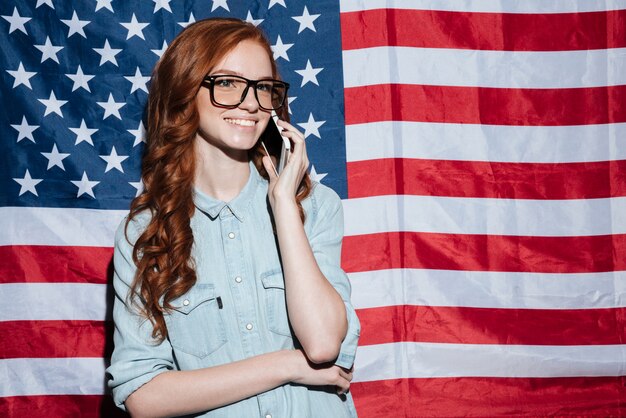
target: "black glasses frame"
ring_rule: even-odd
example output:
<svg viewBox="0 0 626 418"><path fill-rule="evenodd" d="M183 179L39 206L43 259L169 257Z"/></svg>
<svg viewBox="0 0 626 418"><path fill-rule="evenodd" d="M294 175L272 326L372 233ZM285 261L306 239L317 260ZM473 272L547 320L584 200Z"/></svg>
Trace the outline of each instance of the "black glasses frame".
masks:
<svg viewBox="0 0 626 418"><path fill-rule="evenodd" d="M219 74L217 75L209 75L204 78L204 82L208 84L209 88L211 101L214 105L227 108L234 108L239 106L244 101L250 87L253 87L255 98L261 109L270 111L273 110L277 110L284 106L285 101L287 97L287 94L290 84L281 80L271 79L252 80L241 76L225 74ZM246 86L243 91L239 101L237 104L228 105L217 102L214 93L215 80L221 77L224 77L242 80L246 82ZM267 108L262 105L259 99L257 89L257 84L263 82L272 82L284 86L285 92L281 102L279 106L270 108Z"/></svg>

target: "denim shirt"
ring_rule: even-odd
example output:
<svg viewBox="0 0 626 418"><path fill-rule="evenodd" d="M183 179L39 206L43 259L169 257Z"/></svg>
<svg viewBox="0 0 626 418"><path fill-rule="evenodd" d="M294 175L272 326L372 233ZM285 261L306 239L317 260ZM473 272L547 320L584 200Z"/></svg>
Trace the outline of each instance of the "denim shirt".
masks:
<svg viewBox="0 0 626 418"><path fill-rule="evenodd" d="M194 242L192 252L197 274L197 282L188 292L172 302L175 309L165 316L169 337L158 345L151 337L152 323L137 315L135 307L127 305L127 297L136 269L132 259L132 246L149 221L149 215L140 214L129 225L127 242L124 232L124 221L117 230L114 257L115 272L114 277L115 298L113 312L115 325L114 348L107 377L116 404L124 410L124 402L130 394L160 373L170 370L192 370L219 365L278 350L294 348L294 335L290 326L286 308L284 280L276 237L273 232L267 195L268 184L250 163L250 177L238 196L229 203L216 200L196 190L194 197L196 210L191 220ZM341 242L343 235L343 215L341 201L333 190L314 182L312 194L302 202L306 216L305 231L320 269L341 296L347 311L348 329L335 364L349 369L353 363L361 327L350 301L350 284L340 265ZM195 415L207 417L262 417L282 418L305 417L357 417L350 393L340 396L328 388L288 384L223 407Z"/></svg>

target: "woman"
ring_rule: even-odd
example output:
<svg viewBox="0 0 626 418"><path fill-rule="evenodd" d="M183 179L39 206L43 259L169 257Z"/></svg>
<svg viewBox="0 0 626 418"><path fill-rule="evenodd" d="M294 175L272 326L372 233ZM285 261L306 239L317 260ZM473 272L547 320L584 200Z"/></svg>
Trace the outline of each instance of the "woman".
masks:
<svg viewBox="0 0 626 418"><path fill-rule="evenodd" d="M269 44L260 31L252 25L236 19L208 19L189 26L173 41L155 68L147 107L147 147L141 171L146 190L132 202L129 216L117 231L115 249L114 353L106 375L117 405L138 417L191 415L215 417L356 417L349 390L360 324L349 301L350 285L339 265L343 223L339 196L321 184L312 184L306 174L308 163L303 135L285 120L278 123L293 145L289 161L279 176L274 172L274 161L265 153L264 144L274 155L281 142L266 131L273 108L286 120L286 92L288 85L279 80Z"/></svg>

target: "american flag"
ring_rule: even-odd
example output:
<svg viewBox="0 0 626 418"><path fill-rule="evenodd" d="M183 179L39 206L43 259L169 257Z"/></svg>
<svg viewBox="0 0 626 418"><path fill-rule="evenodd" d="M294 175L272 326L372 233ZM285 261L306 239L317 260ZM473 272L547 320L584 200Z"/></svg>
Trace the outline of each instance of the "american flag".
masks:
<svg viewBox="0 0 626 418"><path fill-rule="evenodd" d="M363 0L310 2L291 0L234 1L8 0L0 4L1 77L0 152L0 417L120 417L106 392L104 370L112 349L110 316L113 231L141 188L139 170L144 128L141 121L152 68L170 41L190 22L210 16L231 16L248 20L266 30L283 78L290 82L290 119L306 133L313 177L336 190L344 200L346 226L342 264L353 284L353 300L363 327L352 389L359 417L538 416L626 416L626 107L626 0L497 1Z"/></svg>

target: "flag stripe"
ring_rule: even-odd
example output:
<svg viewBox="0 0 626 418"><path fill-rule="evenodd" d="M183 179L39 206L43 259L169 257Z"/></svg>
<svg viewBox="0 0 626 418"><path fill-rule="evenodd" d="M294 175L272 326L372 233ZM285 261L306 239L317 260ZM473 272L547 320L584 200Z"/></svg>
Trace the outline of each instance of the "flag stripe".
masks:
<svg viewBox="0 0 626 418"><path fill-rule="evenodd" d="M355 87L380 84L411 84L507 88L513 86L517 88L570 88L593 87L626 84L626 48L618 48L606 50L538 52L482 51L434 48L386 47L374 47L343 52L344 80L345 87ZM567 67L568 71L564 72L562 67ZM532 71L539 67L542 71ZM372 67L372 61L378 64Z"/></svg>
<svg viewBox="0 0 626 418"><path fill-rule="evenodd" d="M92 284L60 283L13 283L0 285L0 318L5 321L70 320L103 321L111 317L111 298L107 297L108 285Z"/></svg>
<svg viewBox="0 0 626 418"><path fill-rule="evenodd" d="M0 385L0 396L8 397L13 396L46 395L103 395L105 391L105 361L102 357L90 358L81 358L71 357L69 358L17 358L0 360L0 370L6 371L7 381L11 381L11 385Z"/></svg>
<svg viewBox="0 0 626 418"><path fill-rule="evenodd" d="M626 160L574 163L513 163L412 159L378 159L352 162L347 165L349 198L356 198L380 195L395 195L399 194L437 196L518 199L584 199L626 196Z"/></svg>
<svg viewBox="0 0 626 418"><path fill-rule="evenodd" d="M342 50L349 50L382 46L400 46L424 48L448 48L478 50L521 51L563 51L617 48L626 46L626 10L614 10L579 13L538 14L494 13L485 13L454 11L399 9L374 9L374 10L341 13L342 41Z"/></svg>
<svg viewBox="0 0 626 418"><path fill-rule="evenodd" d="M47 418L54 417L109 418L128 418L128 414L119 409L115 406L111 396L105 395L43 395L41 396L18 396L14 397L0 398L0 416L9 417Z"/></svg>
<svg viewBox="0 0 626 418"><path fill-rule="evenodd" d="M626 217L621 215L626 213L626 197L607 199L552 200L488 199L422 196L407 195L387 195L345 200L343 202L346 235L357 235L397 231L434 232L458 234L482 234L528 236L564 236L626 234Z"/></svg>
<svg viewBox="0 0 626 418"><path fill-rule="evenodd" d="M419 85L386 84L348 88L344 89L345 107L345 123L349 125L370 122L398 120L423 122L470 123L493 125L542 126L580 125L626 122L626 85L616 86L570 89L530 89L467 87Z"/></svg>
<svg viewBox="0 0 626 418"><path fill-rule="evenodd" d="M626 235L583 236L579 237L538 237L483 235L469 235L434 233L391 232L345 237L342 252L342 266L347 272L351 272L397 268L419 268L445 270L498 271L548 273L584 273L626 270Z"/></svg>
<svg viewBox="0 0 626 418"><path fill-rule="evenodd" d="M556 416L615 417L623 415L623 400L626 395L626 382L624 377L572 377L534 378L510 378L456 377L450 378L393 379L368 382L352 383L351 389L360 418L384 418L390 416L389 410L394 410L394 416L403 417L421 416L447 418L462 414L467 417L481 417L512 416L525 417ZM484 398L488 398L488 402L481 402Z"/></svg>
<svg viewBox="0 0 626 418"><path fill-rule="evenodd" d="M32 245L18 245L14 246L0 246L0 283L41 282L69 282L82 283L105 284L112 275L112 263L113 247L95 247ZM41 235L55 236L49 232ZM37 239L41 240L45 238L40 235Z"/></svg>
<svg viewBox="0 0 626 418"><path fill-rule="evenodd" d="M0 335L11 335L11 339L6 339L0 346L0 359L13 358L28 358L45 357L49 358L72 357L110 357L112 350L112 346L107 346L106 339L111 343L113 332L112 323L100 321L4 321L0 322Z"/></svg>
<svg viewBox="0 0 626 418"><path fill-rule="evenodd" d="M435 123L389 121L350 125L346 126L346 149L348 162L374 159L397 158L439 160L487 161L521 163L560 163L605 161L626 159L626 123L576 126L523 126Z"/></svg>
<svg viewBox="0 0 626 418"><path fill-rule="evenodd" d="M360 346L398 342L422 342L468 344L509 344L532 345L602 345L619 344L626 340L626 308L554 310L538 309L507 309L398 305L394 306L357 310L357 314L361 322L362 329L359 342ZM537 328L527 325L541 323L541 327Z"/></svg>
<svg viewBox="0 0 626 418"><path fill-rule="evenodd" d="M621 376L626 372L625 367L626 345L564 346L529 345L496 345L398 342L394 343L360 346L354 370L354 382L403 378L466 377L539 377L608 376Z"/></svg>
<svg viewBox="0 0 626 418"><path fill-rule="evenodd" d="M463 12L510 13L539 13L543 14L556 13L588 12L610 10L626 9L626 0L607 0L592 2L585 0L561 0L553 2L546 2L542 0L509 1L495 0L482 0L478 2L469 2L465 0L447 0L443 2L439 0L341 0L340 6L341 13L377 9L407 9L430 10L443 10Z"/></svg>

